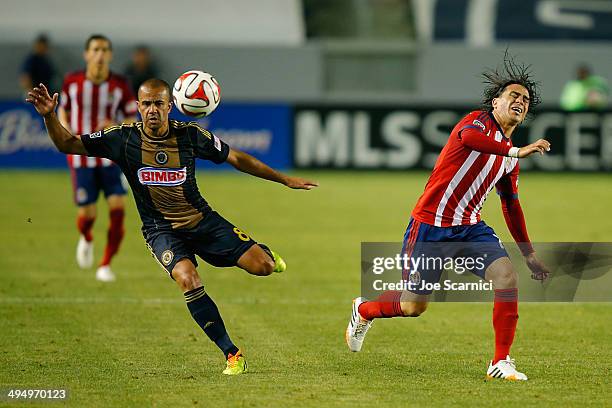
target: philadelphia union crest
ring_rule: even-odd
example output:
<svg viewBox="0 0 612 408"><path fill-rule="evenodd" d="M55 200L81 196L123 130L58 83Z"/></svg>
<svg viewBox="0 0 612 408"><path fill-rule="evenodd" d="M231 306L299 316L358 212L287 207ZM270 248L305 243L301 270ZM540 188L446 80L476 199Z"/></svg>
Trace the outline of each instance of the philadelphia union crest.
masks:
<svg viewBox="0 0 612 408"><path fill-rule="evenodd" d="M172 262L174 255L172 251L170 250L166 250L162 253L161 258L161 260L164 265L167 266Z"/></svg>
<svg viewBox="0 0 612 408"><path fill-rule="evenodd" d="M163 165L167 163L168 161L168 155L165 151L161 150L159 151L157 151L155 155L155 160L158 164Z"/></svg>

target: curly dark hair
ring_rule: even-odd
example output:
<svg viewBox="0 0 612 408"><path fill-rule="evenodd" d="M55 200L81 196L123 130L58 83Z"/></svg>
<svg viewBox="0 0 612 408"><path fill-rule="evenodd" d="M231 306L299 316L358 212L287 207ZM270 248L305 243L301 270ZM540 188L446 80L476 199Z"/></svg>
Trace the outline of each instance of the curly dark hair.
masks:
<svg viewBox="0 0 612 408"><path fill-rule="evenodd" d="M531 65L516 62L513 56L509 54L508 49L505 50L503 62L503 66L494 69L490 68L482 73L483 81L485 85L481 105L483 110L491 111L493 108L492 103L493 99L499 97L509 85L518 84L526 88L530 96L529 111L531 114L532 109L541 103L541 99L539 92L540 83L532 78Z"/></svg>

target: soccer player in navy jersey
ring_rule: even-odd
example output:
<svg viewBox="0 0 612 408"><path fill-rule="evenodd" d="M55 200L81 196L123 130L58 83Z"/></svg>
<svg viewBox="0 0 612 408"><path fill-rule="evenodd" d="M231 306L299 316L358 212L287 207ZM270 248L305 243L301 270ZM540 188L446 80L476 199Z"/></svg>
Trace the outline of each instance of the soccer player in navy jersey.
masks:
<svg viewBox="0 0 612 408"><path fill-rule="evenodd" d="M220 267L237 266L254 275L265 276L285 270L286 264L279 255L232 224L211 208L200 194L195 177L195 158L210 160L217 164L227 162L240 171L296 189L309 190L317 186L316 182L279 173L248 154L231 148L212 133L196 124L169 120L168 115L172 106L170 85L160 79L149 79L139 87L138 108L143 122L110 127L90 134L74 135L62 126L55 114L58 95L51 97L43 84L29 92L27 99L43 117L49 135L60 152L110 159L120 167L130 184L143 225L142 230L147 245L160 265L177 283L184 294L188 308L193 318L211 340L223 351L227 363L223 374L234 375L247 371L246 361L242 353L229 337L217 306L205 290L197 270L196 254L211 265Z"/></svg>
<svg viewBox="0 0 612 408"><path fill-rule="evenodd" d="M500 197L506 224L522 253L534 279L544 280L550 271L538 258L530 242L518 197L519 159L538 153L543 154L550 150L550 143L542 139L521 148L513 146L511 138L515 130L524 120L528 112L540 102L537 85L526 66L515 63L506 53L503 68L484 73L486 87L483 97L483 108L467 115L454 128L436 163L423 193L415 206L404 237L403 254L409 257L440 256L440 248L453 251L453 243L468 243L461 255L475 258L487 252L482 270L472 272L494 284L493 324L495 335L495 353L487 371L487 377L511 380L527 380L527 376L516 370L514 361L509 355L518 319L518 276L504 248L492 229L480 220L480 211L489 192L495 187ZM386 291L372 302L360 297L354 299L352 314L345 334L350 351L360 351L364 338L374 319L400 316L417 317L426 310L431 290L423 289L422 282L438 283L442 269L409 267L403 270L402 279L415 285L404 291Z"/></svg>
<svg viewBox="0 0 612 408"><path fill-rule="evenodd" d="M136 100L126 79L110 70L110 63L112 59L112 44L108 38L100 34L93 34L86 40L83 56L86 63L85 69L68 73L65 77L62 87L58 116L63 126L76 134L88 134L116 124L136 121ZM115 281L115 275L111 268L111 261L118 251L124 235L124 211L126 191L121 180L121 169L109 159L69 154L67 158L71 173L75 202L78 207L77 216L77 227L80 233L76 254L77 265L84 269L93 266L93 238L92 229L97 216L97 203L99 192L103 190L109 209L109 224L105 249L96 272L96 279L105 282Z"/></svg>

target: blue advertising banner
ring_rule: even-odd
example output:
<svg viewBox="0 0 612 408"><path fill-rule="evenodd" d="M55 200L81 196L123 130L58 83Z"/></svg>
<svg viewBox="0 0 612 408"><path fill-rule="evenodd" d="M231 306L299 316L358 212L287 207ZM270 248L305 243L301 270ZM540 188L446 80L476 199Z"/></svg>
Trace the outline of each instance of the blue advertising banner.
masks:
<svg viewBox="0 0 612 408"><path fill-rule="evenodd" d="M246 152L250 154L274 168L283 169L289 168L292 163L291 141L292 123L292 110L288 105L280 104L226 104L222 103L211 116L198 119L191 118L181 114L175 107L169 116L173 119L184 121L195 121L205 128L210 130L217 136L232 147ZM211 162L203 161L198 165L208 168L226 168L230 165L218 166Z"/></svg>
<svg viewBox="0 0 612 408"><path fill-rule="evenodd" d="M179 120L195 121L215 134L231 146L249 153L273 167L283 169L290 167L292 158L291 147L292 112L288 105L278 104L240 104L224 103L209 117L196 120L184 116L174 108L170 118ZM29 104L16 101L0 102L0 167L7 168L63 168L67 166L65 156L57 151L46 133L42 120ZM228 165L218 166L203 160L198 166L206 168L227 168Z"/></svg>
<svg viewBox="0 0 612 408"><path fill-rule="evenodd" d="M31 105L24 102L12 101L0 102L0 167L27 168L59 168L67 166L65 155L58 152L47 134L42 120Z"/></svg>

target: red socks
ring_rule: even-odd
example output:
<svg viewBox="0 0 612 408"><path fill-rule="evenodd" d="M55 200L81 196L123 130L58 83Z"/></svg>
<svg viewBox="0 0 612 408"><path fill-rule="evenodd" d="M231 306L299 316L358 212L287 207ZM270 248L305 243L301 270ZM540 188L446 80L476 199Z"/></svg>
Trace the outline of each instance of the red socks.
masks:
<svg viewBox="0 0 612 408"><path fill-rule="evenodd" d="M124 226L123 228L124 213L124 209L114 209L110 211L110 223L107 236L107 244L105 248L104 255L100 264L100 266L109 265L112 258L117 252L124 235Z"/></svg>
<svg viewBox="0 0 612 408"><path fill-rule="evenodd" d="M493 313L493 323L495 335L495 352L493 363L494 364L503 359L508 355L515 336L515 332L518 320L518 288L511 288L509 289L495 289L495 293ZM359 307L358 311L363 318L369 320L376 318L389 318L399 316L403 316L400 303L401 291L388 291L380 295L377 300L364 302Z"/></svg>
<svg viewBox="0 0 612 408"><path fill-rule="evenodd" d="M124 235L123 221L124 219L124 209L114 209L110 211L110 223L108 231L108 240L100 266L102 266L110 264L111 259L117 252L120 244ZM82 216L77 217L77 226L80 233L85 237L86 241L91 242L93 239L92 230L95 219Z"/></svg>
<svg viewBox="0 0 612 408"><path fill-rule="evenodd" d="M93 225L95 221L95 218L88 218L84 216L78 216L77 219L77 227L79 231L85 238L86 242L91 242L93 239L91 232Z"/></svg>
<svg viewBox="0 0 612 408"><path fill-rule="evenodd" d="M513 341L518 320L518 288L511 288L509 289L495 289L493 315L493 324L495 335L495 353L493 363L494 364L503 359L508 355Z"/></svg>
<svg viewBox="0 0 612 408"><path fill-rule="evenodd" d="M369 301L362 303L359 307L358 312L364 319L371 320L375 318L389 318L403 315L401 309L400 299L402 292L400 291L387 291L382 294L374 301Z"/></svg>

